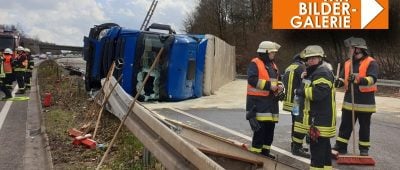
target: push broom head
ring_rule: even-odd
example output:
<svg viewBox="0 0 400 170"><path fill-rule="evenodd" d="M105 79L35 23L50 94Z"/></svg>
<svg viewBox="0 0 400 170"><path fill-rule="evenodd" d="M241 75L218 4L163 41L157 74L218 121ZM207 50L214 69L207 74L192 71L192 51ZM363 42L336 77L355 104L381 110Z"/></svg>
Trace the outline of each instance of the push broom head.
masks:
<svg viewBox="0 0 400 170"><path fill-rule="evenodd" d="M375 165L375 161L372 157L368 156L364 156L350 155L338 155L336 163L338 164L355 165L366 165L373 166Z"/></svg>

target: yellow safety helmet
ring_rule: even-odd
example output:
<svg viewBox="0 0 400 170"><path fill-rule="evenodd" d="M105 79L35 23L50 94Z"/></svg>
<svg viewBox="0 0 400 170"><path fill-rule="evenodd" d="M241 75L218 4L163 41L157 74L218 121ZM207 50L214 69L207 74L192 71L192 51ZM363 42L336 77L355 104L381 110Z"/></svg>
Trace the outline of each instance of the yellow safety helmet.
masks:
<svg viewBox="0 0 400 170"><path fill-rule="evenodd" d="M301 58L306 59L310 57L319 56L323 58L326 57L324 51L321 46L317 45L311 45L307 46L300 54Z"/></svg>
<svg viewBox="0 0 400 170"><path fill-rule="evenodd" d="M258 53L276 52L278 52L278 51L281 46L277 43L269 41L262 41L259 45L258 49L257 50Z"/></svg>
<svg viewBox="0 0 400 170"><path fill-rule="evenodd" d="M351 37L345 40L344 41L345 46L348 47L355 47L365 49L367 50L368 48L366 42L363 38L353 37Z"/></svg>

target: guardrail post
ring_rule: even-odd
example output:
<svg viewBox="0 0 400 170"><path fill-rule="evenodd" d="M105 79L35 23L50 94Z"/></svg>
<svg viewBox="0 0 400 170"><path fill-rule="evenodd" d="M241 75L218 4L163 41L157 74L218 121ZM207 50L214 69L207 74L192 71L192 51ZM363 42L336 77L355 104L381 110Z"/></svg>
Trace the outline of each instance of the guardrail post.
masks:
<svg viewBox="0 0 400 170"><path fill-rule="evenodd" d="M149 168L151 164L151 153L148 149L144 147L143 150L143 154L142 152L143 156L143 160L142 158L143 162L143 166L147 168Z"/></svg>

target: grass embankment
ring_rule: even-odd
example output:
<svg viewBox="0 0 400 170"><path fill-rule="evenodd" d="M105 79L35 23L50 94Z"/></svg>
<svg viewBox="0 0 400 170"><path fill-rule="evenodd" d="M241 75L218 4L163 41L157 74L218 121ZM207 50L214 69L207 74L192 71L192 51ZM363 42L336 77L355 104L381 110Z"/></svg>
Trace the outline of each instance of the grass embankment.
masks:
<svg viewBox="0 0 400 170"><path fill-rule="evenodd" d="M72 145L72 138L68 136L67 129L74 128L79 129L82 127L88 127L80 130L93 133L98 110L101 107L93 104L93 102L88 100L89 97L84 90L84 81L81 77L75 76L70 76L67 71L58 66L54 61L45 61L40 66L38 70L38 80L40 89L40 93L43 99L45 93L51 93L52 97L52 106L43 108L43 118L49 140L54 167L56 169L94 169L100 161L106 149L87 149L83 146L76 146ZM141 154L143 145L124 127L120 133L113 148L106 160L102 169L143 169ZM106 146L111 140L120 122L121 121L108 112L104 112L100 124L96 137L97 142Z"/></svg>

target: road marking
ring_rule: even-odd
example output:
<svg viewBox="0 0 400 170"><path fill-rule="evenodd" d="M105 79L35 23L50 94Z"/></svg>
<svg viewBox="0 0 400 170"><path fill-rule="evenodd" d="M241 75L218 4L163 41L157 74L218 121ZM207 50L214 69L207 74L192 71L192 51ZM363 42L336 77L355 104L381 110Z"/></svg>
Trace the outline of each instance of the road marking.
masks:
<svg viewBox="0 0 400 170"><path fill-rule="evenodd" d="M233 130L220 125L214 123L199 117L195 116L191 114L175 108L171 107L168 108L179 113L190 117L202 122L220 129L229 133L250 141L252 140L252 137L248 136ZM271 149L282 154L290 157L301 161L308 164L310 163L310 159L307 159L305 158L292 155L292 153L280 148L273 146L271 146Z"/></svg>
<svg viewBox="0 0 400 170"><path fill-rule="evenodd" d="M12 101L7 100L4 105L0 113L0 131L1 129L3 124L8 113L12 103L14 102ZM12 92L12 94L16 94L14 93L18 90L18 86L16 86L18 85L14 86L14 88Z"/></svg>

